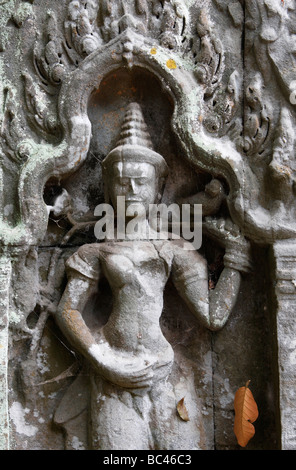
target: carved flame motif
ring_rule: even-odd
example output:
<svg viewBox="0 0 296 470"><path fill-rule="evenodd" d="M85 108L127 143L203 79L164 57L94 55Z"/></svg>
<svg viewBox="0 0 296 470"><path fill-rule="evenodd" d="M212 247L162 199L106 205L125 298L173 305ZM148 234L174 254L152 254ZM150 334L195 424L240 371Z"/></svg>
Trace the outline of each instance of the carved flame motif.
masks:
<svg viewBox="0 0 296 470"><path fill-rule="evenodd" d="M135 0L130 2L109 0L96 1L92 0L69 0L64 21L59 22L55 11L49 11L44 28L44 36L37 39L34 49L34 66L40 83L33 86L29 76L25 74L28 111L32 116L33 126L40 129L51 138L55 133L58 137L56 119L43 111L41 116L37 104L42 89L48 96L48 102L53 100L67 76L81 64L87 57L115 41L112 53L118 62L132 66L134 62L135 42L141 41L140 49L145 48L143 42L150 41L153 52L161 48L174 54L174 58L167 56L166 65L171 71L177 68L176 62L186 53L192 60L194 77L202 89L205 101L205 114L209 117L203 122L209 132L222 132L232 119L233 111L236 107L236 94L229 94L229 85L225 93L221 93L225 87L221 86L224 70L224 56L222 43L216 36L207 11L201 9L196 23L191 19L189 7L178 0L159 1ZM35 116L39 116L37 124Z"/></svg>
<svg viewBox="0 0 296 470"><path fill-rule="evenodd" d="M68 5L67 15L64 22L64 31L58 31L56 18L54 12L49 12L47 20L46 30L47 44L37 44L34 52L37 74L44 80L55 86L60 85L66 74L67 68L76 67L90 54L121 35L124 31L128 30L141 36L150 38L163 47L178 53L190 52L192 56L197 80L206 86L205 93L209 97L218 86L223 74L223 51L221 42L215 36L206 12L201 10L196 27L190 26L190 12L183 2L176 0L159 1L136 0L132 2L105 0L98 2L86 0L71 0Z"/></svg>
<svg viewBox="0 0 296 470"><path fill-rule="evenodd" d="M162 45L171 49L175 48L181 41L186 29L188 17L188 10L184 3L177 0L162 1L156 0L151 1L143 0L135 0L134 2L103 0L100 4L98 12L98 23L100 27L100 32L106 43L128 28L129 28L141 34L159 38Z"/></svg>

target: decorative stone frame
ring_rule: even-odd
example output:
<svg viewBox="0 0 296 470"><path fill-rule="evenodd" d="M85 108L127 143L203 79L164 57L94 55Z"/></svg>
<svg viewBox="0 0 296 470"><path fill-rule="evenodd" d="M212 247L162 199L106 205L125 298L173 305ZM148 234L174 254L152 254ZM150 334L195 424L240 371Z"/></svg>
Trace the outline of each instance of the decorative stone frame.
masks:
<svg viewBox="0 0 296 470"><path fill-rule="evenodd" d="M158 41L127 27L123 32L105 44L101 44L74 69L63 77L58 98L58 108L62 139L58 144L39 142L25 133L19 136L18 149L23 148L27 159L21 167L18 186L20 216L19 223L13 227L1 220L1 312L1 380L0 423L1 435L1 448L9 449L8 382L9 333L11 289L13 285L15 273L24 254L43 241L46 233L48 220L48 210L43 198L44 186L51 176L60 177L73 173L84 163L88 153L91 137L91 124L87 113L89 98L108 74L122 67L139 67L149 72L157 78L174 103L174 111L171 124L173 132L183 150L183 155L193 167L225 180L228 186L227 207L233 220L253 243L262 246L270 246L273 258L274 295L276 303L277 356L279 387L279 410L281 429L281 445L283 449L294 449L296 445L292 417L296 408L293 387L295 376L293 365L295 348L293 336L294 326L292 311L295 307L294 259L295 245L295 231L294 206L288 201L284 213L280 207L273 212L262 205L260 196L261 182L249 161L226 134L221 136L210 134L202 123L207 112L203 99L205 86L196 79L196 67L188 60L183 60L178 51L164 47ZM281 108L290 107L285 103ZM284 197L287 192L283 190Z"/></svg>

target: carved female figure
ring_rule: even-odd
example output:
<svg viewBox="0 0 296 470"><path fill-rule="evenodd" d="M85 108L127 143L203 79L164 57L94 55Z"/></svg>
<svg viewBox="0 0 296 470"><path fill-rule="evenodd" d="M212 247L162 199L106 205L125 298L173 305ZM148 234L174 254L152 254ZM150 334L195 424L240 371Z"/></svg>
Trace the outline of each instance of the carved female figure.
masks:
<svg viewBox="0 0 296 470"><path fill-rule="evenodd" d="M181 430L174 432L173 421L177 419L175 411L176 405L169 379L174 357L173 349L162 333L159 322L163 306L163 292L169 276L194 315L208 328L215 330L223 327L236 301L241 279L241 272L249 266L248 245L241 235L228 231L223 224L219 229L212 222L210 230L224 240L226 248L224 259L225 266L215 289L209 292L206 260L184 240L154 239L112 240L82 246L67 262L68 282L56 314L58 324L72 345L84 356L91 366L91 406L90 431L93 449L152 449L203 448L197 436ZM126 207L139 202L147 209L150 204L159 202L163 186L168 170L165 160L151 148L151 144L139 106L131 104L128 108L119 143L103 161L104 177L109 202L115 207L117 196L125 196ZM94 292L101 277L106 277L112 290L113 308L107 323L98 330L89 328L84 321L83 312L87 301Z"/></svg>

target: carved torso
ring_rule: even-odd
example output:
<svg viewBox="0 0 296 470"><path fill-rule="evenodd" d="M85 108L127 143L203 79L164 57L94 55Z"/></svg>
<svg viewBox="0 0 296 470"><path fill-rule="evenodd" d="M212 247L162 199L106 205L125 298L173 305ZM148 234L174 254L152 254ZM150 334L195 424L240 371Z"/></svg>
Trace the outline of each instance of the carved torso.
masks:
<svg viewBox="0 0 296 470"><path fill-rule="evenodd" d="M151 350L155 347L167 347L159 326L159 318L162 312L163 298L163 291L168 275L168 261L161 258L151 242L137 242L103 247L99 251L102 268L102 271L108 280L113 292L113 309L109 320L104 329L104 334L110 345L134 351L143 348Z"/></svg>
<svg viewBox="0 0 296 470"><path fill-rule="evenodd" d="M163 307L163 294L165 285L171 273L175 282L185 282L185 278L193 277L201 279L207 276L205 261L195 250L184 250L184 240L160 241L140 241L108 242L83 246L67 261L67 268L78 275L82 275L96 281L103 277L107 279L112 290L113 296L113 308L106 325L99 331L92 332L101 344L105 343L115 351L120 351L137 356L145 355L158 362L167 363L173 361L173 350L163 335L159 323Z"/></svg>

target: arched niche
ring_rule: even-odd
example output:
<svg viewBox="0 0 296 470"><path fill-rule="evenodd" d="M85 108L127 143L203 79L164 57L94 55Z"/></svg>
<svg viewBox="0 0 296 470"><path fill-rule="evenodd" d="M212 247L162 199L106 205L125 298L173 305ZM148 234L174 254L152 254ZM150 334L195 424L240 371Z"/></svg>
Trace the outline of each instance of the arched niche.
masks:
<svg viewBox="0 0 296 470"><path fill-rule="evenodd" d="M168 164L169 170L169 176L164 191L163 202L170 204L182 198L203 190L205 185L212 177L209 173L196 169L185 157L184 151L178 142L172 128L172 122L175 104L173 98L164 87L160 79L155 74L143 67L136 66L132 68L120 67L109 72L100 82L99 86L90 93L87 103L87 118L90 122L91 136L87 155L82 164L78 166L76 170L61 177L53 177L48 181L45 193L46 202L50 204L54 201L54 197L61 192L61 186L66 189L72 197L73 205L73 214L77 219L86 220L93 220L95 207L104 200L104 194L101 169L101 162L116 144L126 107L130 102L134 101L140 104L155 150L164 156ZM49 226L56 232L57 227L53 225L50 220ZM89 233L91 242L93 237Z"/></svg>
<svg viewBox="0 0 296 470"><path fill-rule="evenodd" d="M96 205L103 201L103 190L101 170L101 162L111 149L116 145L127 104L132 101L138 102L141 106L155 150L163 155L169 165L169 175L162 202L171 203L177 199L202 190L212 176L196 170L185 158L184 151L178 141L172 128L173 115L175 111L175 104L159 78L146 68L137 66L132 68L120 67L111 71L101 79L100 84L89 95L87 106L87 117L91 126L91 134L90 143L86 158L76 170L59 179L53 178L52 191L55 184L66 189L73 199L73 216L80 220L88 220L92 218ZM211 354L211 334L196 320L180 297L172 282L168 282L164 297L164 309L160 322L163 333L174 349L175 363L171 379L173 388L177 401L181 400L185 393L194 411L189 425L200 447L205 449L213 447L213 402L208 397L212 395ZM101 326L108 317L111 302L110 289L106 282L98 286L98 292L91 299L84 310L84 317L87 324ZM93 230L77 233L71 240L72 247L68 246L63 255L65 258L80 245L94 241ZM60 221L58 226L53 221L55 231L65 228L64 221ZM177 435L181 422L172 433Z"/></svg>

